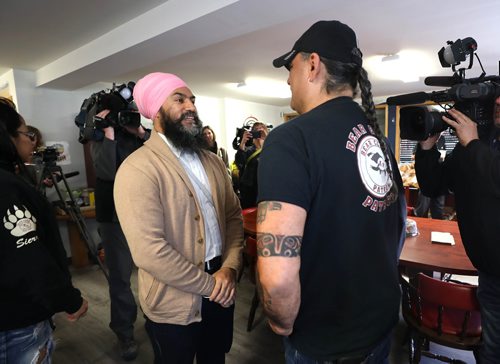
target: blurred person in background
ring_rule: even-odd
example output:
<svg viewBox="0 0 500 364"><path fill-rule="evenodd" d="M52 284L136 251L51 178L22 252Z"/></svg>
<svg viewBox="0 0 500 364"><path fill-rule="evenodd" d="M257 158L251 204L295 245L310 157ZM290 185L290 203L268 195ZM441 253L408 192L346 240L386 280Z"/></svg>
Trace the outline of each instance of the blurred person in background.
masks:
<svg viewBox="0 0 500 364"><path fill-rule="evenodd" d="M218 147L218 145L216 141L216 136L213 130L210 126L204 126L202 130L202 132L203 138L207 145L207 149L209 150L220 157L223 161L227 168L229 169L228 155L226 150L222 147Z"/></svg>
<svg viewBox="0 0 500 364"><path fill-rule="evenodd" d="M235 156L235 162L239 171L239 184L238 184L242 209L244 209L257 206L258 184L257 174L260 156L264 142L269 132L267 126L261 122L255 122L252 126L251 131L245 130L240 143L239 148ZM253 145L249 146L246 145L250 139Z"/></svg>

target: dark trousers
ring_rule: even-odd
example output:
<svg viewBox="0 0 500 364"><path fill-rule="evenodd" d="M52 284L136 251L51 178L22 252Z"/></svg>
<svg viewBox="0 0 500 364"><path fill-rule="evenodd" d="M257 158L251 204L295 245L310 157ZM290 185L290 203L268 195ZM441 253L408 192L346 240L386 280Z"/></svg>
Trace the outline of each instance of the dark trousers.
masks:
<svg viewBox="0 0 500 364"><path fill-rule="evenodd" d="M389 364L388 358L390 353L390 349L391 335L389 334L379 342L369 355L352 356L348 356L331 361L320 361L306 356L297 350L291 343L288 337L284 337L285 359L286 364Z"/></svg>
<svg viewBox="0 0 500 364"><path fill-rule="evenodd" d="M228 308L224 308L218 304L203 298L202 305L202 321L186 325L178 325L153 322L146 317L145 327L151 341L153 347L155 358L154 364L192 364L195 356L197 364L225 364L225 353L229 352L232 344L233 332L234 305ZM218 268L206 272L210 273L214 273Z"/></svg>
<svg viewBox="0 0 500 364"><path fill-rule="evenodd" d="M492 276L483 272L479 271L479 282L477 295L480 305L482 326L483 346L480 350L481 364L492 364L499 363L500 359L500 277Z"/></svg>
<svg viewBox="0 0 500 364"><path fill-rule="evenodd" d="M422 217L428 217L429 210L433 219L443 219L443 212L445 200L445 195L438 196L434 198L428 197L422 194L419 189L418 196L417 204L414 210L415 216Z"/></svg>
<svg viewBox="0 0 500 364"><path fill-rule="evenodd" d="M134 338L134 325L137 314L137 307L130 283L131 276L134 265L127 242L119 223L99 223L99 231L105 251L105 258L106 264L109 270L109 290L111 305L111 318L110 327L120 340L125 341Z"/></svg>

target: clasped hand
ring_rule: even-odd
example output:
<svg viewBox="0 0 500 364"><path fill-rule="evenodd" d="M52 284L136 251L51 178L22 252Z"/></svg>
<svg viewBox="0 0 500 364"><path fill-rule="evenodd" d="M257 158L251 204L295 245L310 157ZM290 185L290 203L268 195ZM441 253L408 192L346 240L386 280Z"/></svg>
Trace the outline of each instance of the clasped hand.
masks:
<svg viewBox="0 0 500 364"><path fill-rule="evenodd" d="M236 291L236 272L232 269L223 267L213 274L212 276L215 280L215 285L213 290L208 300L218 303L224 307L228 307L234 304L235 297Z"/></svg>

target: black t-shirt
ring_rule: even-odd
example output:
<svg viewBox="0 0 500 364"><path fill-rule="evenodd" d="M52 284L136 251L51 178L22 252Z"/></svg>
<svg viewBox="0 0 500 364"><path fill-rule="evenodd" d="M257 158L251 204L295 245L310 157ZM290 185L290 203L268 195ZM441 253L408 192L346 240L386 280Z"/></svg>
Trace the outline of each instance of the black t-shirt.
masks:
<svg viewBox="0 0 500 364"><path fill-rule="evenodd" d="M379 144L367 122L363 110L349 97L340 97L329 101L275 129L267 138L260 161L259 172L259 201L278 201L290 203L304 208L307 212L301 251L300 281L301 285L301 304L290 340L299 351L318 360L331 360L349 353L366 353L386 335L398 320L400 296L397 263L404 224L404 191L395 160L391 154L392 169L395 173L395 180L400 193L397 202L387 206L386 199L390 186L389 172Z"/></svg>

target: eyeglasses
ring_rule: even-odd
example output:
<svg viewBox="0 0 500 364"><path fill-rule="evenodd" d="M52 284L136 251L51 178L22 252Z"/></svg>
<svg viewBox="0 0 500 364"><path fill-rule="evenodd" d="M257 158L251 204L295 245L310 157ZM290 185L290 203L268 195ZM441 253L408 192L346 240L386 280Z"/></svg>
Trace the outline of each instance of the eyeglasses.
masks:
<svg viewBox="0 0 500 364"><path fill-rule="evenodd" d="M36 140L36 134L33 132L18 131L18 133L22 134L26 136L33 142Z"/></svg>

